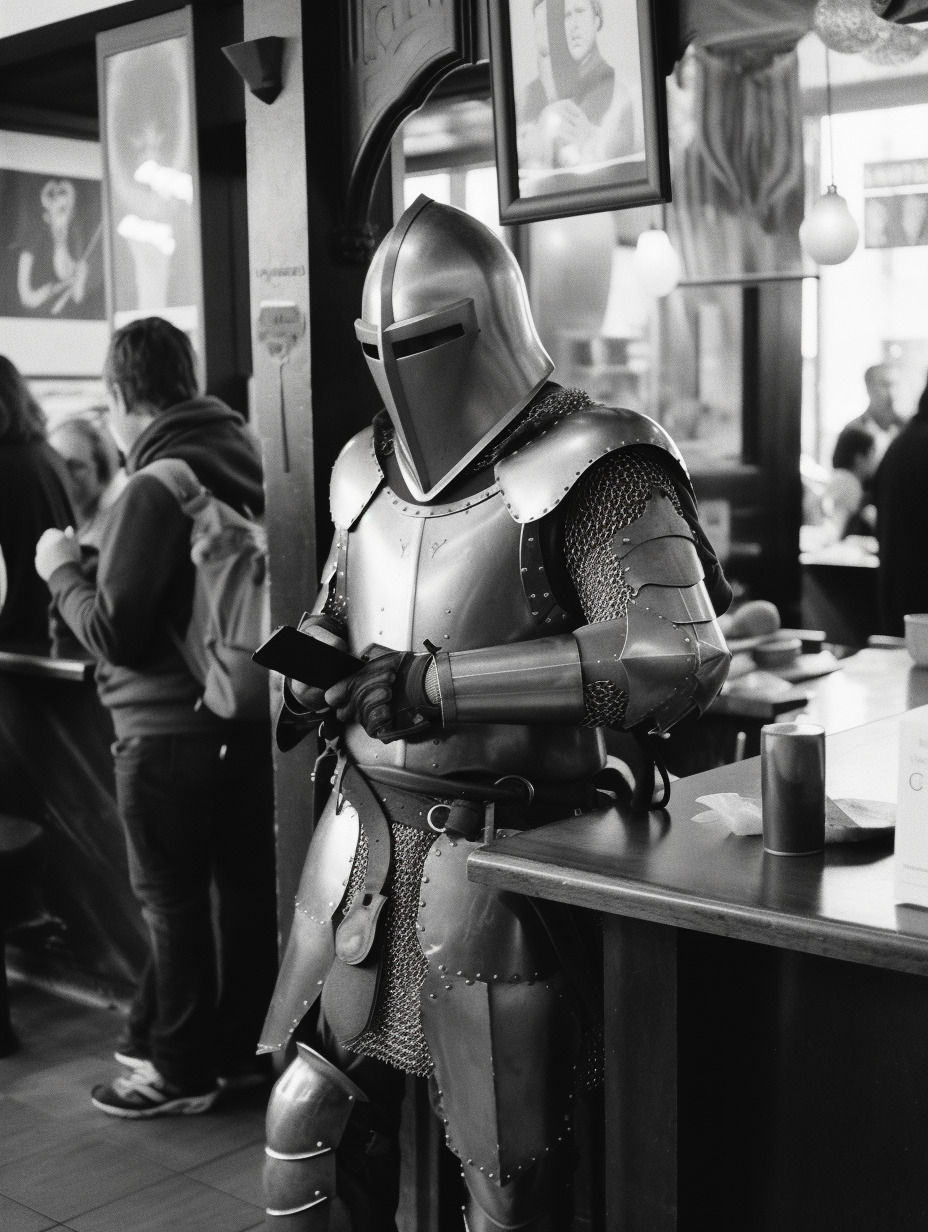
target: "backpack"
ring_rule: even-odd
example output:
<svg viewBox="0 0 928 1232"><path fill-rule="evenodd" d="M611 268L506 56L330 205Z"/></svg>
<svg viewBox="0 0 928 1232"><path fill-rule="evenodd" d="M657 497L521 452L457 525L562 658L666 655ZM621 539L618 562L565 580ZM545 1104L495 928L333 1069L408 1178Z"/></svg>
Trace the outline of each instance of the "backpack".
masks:
<svg viewBox="0 0 928 1232"><path fill-rule="evenodd" d="M270 635L270 605L266 534L263 528L212 495L200 483L190 466L180 459L158 459L136 473L152 475L169 490L192 523L190 540L195 576L191 619L184 637L169 627L169 632L193 676L203 686L202 703L217 716L225 719L254 720L268 719L270 710L269 678L267 671L251 661L252 652Z"/></svg>

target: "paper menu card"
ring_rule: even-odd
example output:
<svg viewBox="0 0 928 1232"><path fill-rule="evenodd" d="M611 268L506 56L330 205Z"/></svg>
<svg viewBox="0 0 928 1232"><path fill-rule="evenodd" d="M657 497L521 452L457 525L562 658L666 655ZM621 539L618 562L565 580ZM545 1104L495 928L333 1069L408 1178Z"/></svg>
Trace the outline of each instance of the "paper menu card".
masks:
<svg viewBox="0 0 928 1232"><path fill-rule="evenodd" d="M928 907L928 707L922 707L900 719L899 725L899 760L894 869L894 897L896 902Z"/></svg>

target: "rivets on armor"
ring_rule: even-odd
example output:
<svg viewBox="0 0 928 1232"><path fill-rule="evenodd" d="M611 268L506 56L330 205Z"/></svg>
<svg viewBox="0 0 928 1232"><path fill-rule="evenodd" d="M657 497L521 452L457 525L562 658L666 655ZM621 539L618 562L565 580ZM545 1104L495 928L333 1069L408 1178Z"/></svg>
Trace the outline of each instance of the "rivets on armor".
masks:
<svg viewBox="0 0 928 1232"><path fill-rule="evenodd" d="M428 876L423 876L421 880L422 884L427 884L429 880ZM421 812L420 815L421 817Z"/></svg>
<svg viewBox="0 0 928 1232"><path fill-rule="evenodd" d="M438 967L438 971L444 973L447 969L446 965L444 964L439 964Z"/></svg>
<svg viewBox="0 0 928 1232"><path fill-rule="evenodd" d="M429 999L436 999L436 994L432 993L428 994Z"/></svg>
<svg viewBox="0 0 928 1232"><path fill-rule="evenodd" d="M449 983L444 985L445 989L448 990L452 990L453 986L453 985Z"/></svg>

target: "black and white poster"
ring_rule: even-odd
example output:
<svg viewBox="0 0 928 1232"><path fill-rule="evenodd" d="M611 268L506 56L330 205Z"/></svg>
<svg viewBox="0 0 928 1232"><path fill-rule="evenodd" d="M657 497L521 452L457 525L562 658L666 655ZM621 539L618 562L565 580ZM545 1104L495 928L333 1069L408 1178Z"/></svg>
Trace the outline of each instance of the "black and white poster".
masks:
<svg viewBox="0 0 928 1232"><path fill-rule="evenodd" d="M98 321L106 318L102 245L101 188L99 180L0 167L0 317Z"/></svg>

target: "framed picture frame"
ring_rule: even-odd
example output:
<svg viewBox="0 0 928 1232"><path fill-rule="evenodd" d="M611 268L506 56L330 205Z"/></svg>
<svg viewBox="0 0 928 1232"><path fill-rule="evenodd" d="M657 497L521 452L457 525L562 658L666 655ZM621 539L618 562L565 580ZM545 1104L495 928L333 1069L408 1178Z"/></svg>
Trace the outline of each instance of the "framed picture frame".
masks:
<svg viewBox="0 0 928 1232"><path fill-rule="evenodd" d="M105 304L101 209L101 162L98 142L0 129L0 354L7 355L25 376L94 377L100 372L109 336Z"/></svg>
<svg viewBox="0 0 928 1232"><path fill-rule="evenodd" d="M151 314L163 317L187 333L201 362L203 353L204 297L193 43L193 9L189 6L97 35L97 60L104 181L104 232L109 316L114 329Z"/></svg>
<svg viewBox="0 0 928 1232"><path fill-rule="evenodd" d="M655 0L490 0L489 7L492 88L501 223L514 224L670 201L670 180L665 88L659 67L655 31Z"/></svg>

